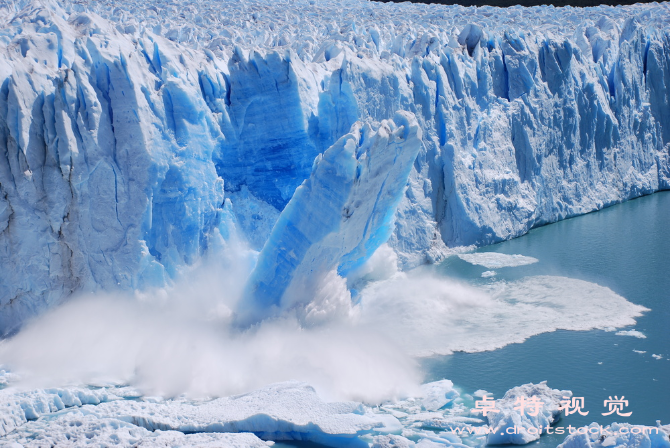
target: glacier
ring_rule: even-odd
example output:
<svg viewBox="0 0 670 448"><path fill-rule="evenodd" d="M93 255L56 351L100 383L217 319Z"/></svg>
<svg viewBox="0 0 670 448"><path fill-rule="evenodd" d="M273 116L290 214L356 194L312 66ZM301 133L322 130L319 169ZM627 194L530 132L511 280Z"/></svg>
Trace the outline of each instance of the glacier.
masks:
<svg viewBox="0 0 670 448"><path fill-rule="evenodd" d="M56 2L45 0L0 5L0 266L0 332L5 334L75 293L113 289L134 290L170 285L209 255L224 253L236 237L259 252L259 262L248 285L245 306L239 312L257 318L293 303L280 298L304 281L308 257L323 256L321 268L345 277L384 243L393 249L403 270L440 260L452 247L487 244L519 236L529 229L670 187L670 16L667 3L586 9L543 7L502 9L410 4L382 4L363 0L278 2L248 1L225 5L208 1L177 6L159 1ZM373 174L361 186L349 175L332 207L321 202L329 192L312 188L343 140L356 141L357 149L347 169L393 170L393 184L381 185ZM302 256L281 272L276 262L294 250L281 244L299 244L291 233L302 209L331 226L296 249ZM398 161L365 150L365 135L410 125L417 137L395 145ZM351 224L335 223L349 213L345 197L359 202ZM371 224L363 233L357 219L364 213ZM361 156L379 165L367 168ZM271 297L258 293L276 287ZM404 125L393 120L401 112Z"/></svg>

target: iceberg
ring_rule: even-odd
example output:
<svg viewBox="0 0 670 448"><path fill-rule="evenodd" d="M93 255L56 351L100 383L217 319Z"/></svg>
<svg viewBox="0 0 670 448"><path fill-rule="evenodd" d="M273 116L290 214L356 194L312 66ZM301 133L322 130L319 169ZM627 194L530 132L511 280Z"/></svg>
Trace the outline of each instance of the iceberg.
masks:
<svg viewBox="0 0 670 448"><path fill-rule="evenodd" d="M165 287L184 275L205 256L222 252L235 237L261 253L259 267L249 285L249 306L288 307L286 290L302 281L303 268L297 263L271 281L271 260L308 247L280 248L276 244L289 241L286 226L292 209L307 200L302 185L312 177L315 157L324 163L346 139L364 149L364 126L379 132L400 113L420 139L403 150L392 185L369 187L390 199L374 211L366 232L340 244L339 255L328 254L319 268L335 270L341 276L363 263L374 248L385 243L395 251L402 270L443 258L450 247L487 244L518 236L535 227L670 187L670 45L667 4L591 8L576 14L571 8L476 8L347 0L345 8L338 2L301 0L291 5L260 0L225 6L214 0L185 4L183 11L158 0L107 2L24 0L0 6L3 23L0 39L0 331L4 334L77 292ZM335 209L312 207L312 216L325 222ZM390 166L384 157L371 158L370 172ZM280 287L269 296L260 299L264 287L275 282Z"/></svg>

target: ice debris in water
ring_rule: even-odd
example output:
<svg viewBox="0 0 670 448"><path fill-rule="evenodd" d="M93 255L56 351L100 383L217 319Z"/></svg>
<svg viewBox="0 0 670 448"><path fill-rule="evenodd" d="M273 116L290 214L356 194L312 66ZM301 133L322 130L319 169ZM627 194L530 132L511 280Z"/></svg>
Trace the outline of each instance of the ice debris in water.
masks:
<svg viewBox="0 0 670 448"><path fill-rule="evenodd" d="M539 260L535 258L517 254L511 255L492 252L477 252L479 253L465 254L459 254L458 257L467 262L474 265L479 265L489 269L497 269L505 267L514 267L527 265L539 262Z"/></svg>
<svg viewBox="0 0 670 448"><path fill-rule="evenodd" d="M0 333L11 332L24 321L80 291L147 288L168 286L208 255L220 256L237 237L259 251L268 243L264 261L287 257L287 276L280 275L278 292L300 275L309 254L319 253L314 234L292 240L284 224L298 222L287 207L299 185L311 176L313 162L356 126L377 127L401 110L413 116L421 133L419 149L407 175L394 178L399 185L366 184L370 189L355 194L368 205L340 208L338 219L353 222L366 213L371 222L361 241L346 240L341 257L331 257L338 275L346 275L383 242L394 250L402 270L445 258L450 247L486 244L519 236L535 227L670 187L670 98L667 80L670 75L667 3L581 9L552 7L472 8L453 6L322 0L170 3L159 1L19 1L0 4L0 146L0 249L0 287ZM327 189L293 203L312 209L311 219L327 222L337 208L311 204L327 196ZM249 289L267 284L274 269L261 267ZM369 168L368 182L390 166L383 156ZM278 241L297 245L268 254ZM337 233L346 238L355 224ZM268 302L283 305L281 298L269 297ZM372 213L368 201L377 202Z"/></svg>
<svg viewBox="0 0 670 448"><path fill-rule="evenodd" d="M530 336L558 329L577 331L634 325L635 319L648 309L630 302L607 288L586 281L556 276L532 276L511 282L499 281L477 287L420 274L402 274L385 281L371 284L360 292L362 305L357 320L367 328L373 328L410 352L424 356L436 354L449 354L457 351L474 352L499 348L511 343L522 342ZM491 333L492 325L497 329Z"/></svg>
<svg viewBox="0 0 670 448"><path fill-rule="evenodd" d="M85 446L112 444L124 446L159 447L168 444L205 446L258 447L271 445L272 441L291 440L310 441L333 447L396 446L430 446L435 443L450 446L483 446L486 442L486 418L473 414L474 402L463 399L450 380L443 380L423 385L413 397L387 402L374 406L353 402L323 402L309 385L296 382L274 384L246 394L225 398L202 400L189 400L183 397L170 399L136 396L136 391L121 386L98 389L69 388L22 391L11 389L0 390L0 429L5 440L12 446L29 445L35 441L45 444L74 444ZM543 384L529 384L510 390L503 399L495 402L505 418L488 424L500 425L509 420L524 427L551 422L557 396L570 396L570 391L555 391ZM511 399L539 397L547 409L539 418L523 416L512 409Z"/></svg>
<svg viewBox="0 0 670 448"><path fill-rule="evenodd" d="M508 390L502 399L495 401L496 408L501 411L488 413L487 417L491 430L487 440L487 444L525 444L539 439L547 428L559 420L561 412L561 401L572 398L572 392L548 388L545 381L538 384L528 384Z"/></svg>
<svg viewBox="0 0 670 448"><path fill-rule="evenodd" d="M623 336L629 336L638 338L642 339L646 339L646 335L645 335L641 332L637 330L631 329L633 330L622 330L615 333L616 335Z"/></svg>

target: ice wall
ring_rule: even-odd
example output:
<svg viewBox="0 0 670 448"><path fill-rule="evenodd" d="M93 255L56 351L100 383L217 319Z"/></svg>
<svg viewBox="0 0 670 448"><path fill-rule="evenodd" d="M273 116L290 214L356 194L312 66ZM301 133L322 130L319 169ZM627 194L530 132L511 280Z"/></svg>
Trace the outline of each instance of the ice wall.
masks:
<svg viewBox="0 0 670 448"><path fill-rule="evenodd" d="M440 259L446 246L490 243L523 234L530 228L670 187L670 15L668 3L583 9L546 7L497 9L375 3L361 0L305 2L201 2L177 6L156 0L128 1L16 3L0 6L0 297L0 332L7 332L23 320L62 300L75 290L129 289L168 284L207 253L225 250L226 239L235 232L261 253L261 261L280 255L270 248L287 235L281 228L284 218L320 208L295 197L295 211L289 207L297 187L311 175L314 158L333 150L358 120L377 130L400 110L414 115L423 139L406 182L392 186L402 197L387 204L393 227L388 240L404 268ZM332 257L341 275L384 239L350 231L368 249ZM281 300L268 296L269 305Z"/></svg>

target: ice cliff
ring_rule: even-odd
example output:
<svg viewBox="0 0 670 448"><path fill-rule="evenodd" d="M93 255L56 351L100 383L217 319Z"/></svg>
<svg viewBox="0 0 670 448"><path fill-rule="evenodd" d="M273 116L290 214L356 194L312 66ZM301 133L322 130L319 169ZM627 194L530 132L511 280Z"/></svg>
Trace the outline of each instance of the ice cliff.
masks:
<svg viewBox="0 0 670 448"><path fill-rule="evenodd" d="M306 273L313 259L321 272L334 271L345 276L385 241L395 250L403 269L439 259L449 246L485 244L521 235L533 227L670 187L670 13L668 3L583 9L546 7L497 9L375 3L361 0L274 2L259 1L178 3L129 1L4 3L0 8L0 330L2 334L76 291L167 285L204 256L224 251L232 234L238 235L261 254L248 288L251 304L283 307L280 295Z"/></svg>

